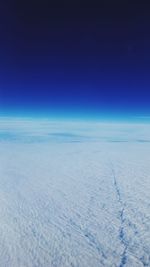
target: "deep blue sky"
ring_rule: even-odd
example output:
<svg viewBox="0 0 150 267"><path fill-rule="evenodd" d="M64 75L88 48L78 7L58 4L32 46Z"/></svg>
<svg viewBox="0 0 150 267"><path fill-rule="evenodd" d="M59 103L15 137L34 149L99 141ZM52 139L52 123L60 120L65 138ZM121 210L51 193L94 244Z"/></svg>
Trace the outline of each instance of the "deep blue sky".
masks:
<svg viewBox="0 0 150 267"><path fill-rule="evenodd" d="M78 4L74 4L64 1L34 1L30 0L22 1L12 1L2 0L0 4L0 113L43 113L64 114L69 116L72 114L84 114L88 116L97 114L99 116L150 116L150 110L150 9L144 3L138 4L138 2L126 1L99 1L102 3L97 5L93 2L82 5L82 1Z"/></svg>

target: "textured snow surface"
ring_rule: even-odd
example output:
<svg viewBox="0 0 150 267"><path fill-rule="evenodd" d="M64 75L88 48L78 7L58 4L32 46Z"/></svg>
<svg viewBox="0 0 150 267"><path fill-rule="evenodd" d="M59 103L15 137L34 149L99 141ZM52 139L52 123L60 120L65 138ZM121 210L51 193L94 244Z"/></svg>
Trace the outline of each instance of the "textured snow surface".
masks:
<svg viewBox="0 0 150 267"><path fill-rule="evenodd" d="M125 124L118 123L114 124L74 122L74 123L43 120L7 119L1 118L0 123L0 267L97 267L101 266L120 267L126 266L133 267L150 266L150 126L146 124Z"/></svg>

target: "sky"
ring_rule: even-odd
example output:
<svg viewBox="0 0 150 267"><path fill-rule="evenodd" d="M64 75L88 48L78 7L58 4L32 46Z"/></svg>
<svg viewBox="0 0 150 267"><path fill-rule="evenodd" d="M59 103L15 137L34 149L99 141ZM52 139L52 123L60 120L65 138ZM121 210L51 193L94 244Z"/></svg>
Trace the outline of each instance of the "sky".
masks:
<svg viewBox="0 0 150 267"><path fill-rule="evenodd" d="M21 1L12 1L2 0L0 4L0 114L50 114L55 116L82 117L106 117L149 118L150 114L150 80L149 76L150 70L150 9L146 6L144 1L140 4L130 1L103 1L87 3L71 1L35 1L31 0Z"/></svg>

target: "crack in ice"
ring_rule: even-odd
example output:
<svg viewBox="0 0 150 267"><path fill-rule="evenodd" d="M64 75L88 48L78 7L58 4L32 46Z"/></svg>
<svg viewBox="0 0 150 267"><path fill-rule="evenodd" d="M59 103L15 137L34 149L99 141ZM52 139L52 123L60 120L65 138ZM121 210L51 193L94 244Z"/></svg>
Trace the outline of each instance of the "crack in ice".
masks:
<svg viewBox="0 0 150 267"><path fill-rule="evenodd" d="M92 247L97 251L101 258L101 259L105 259L107 258L104 252L103 251L102 245L101 244L93 234L87 229L82 229L82 227L76 223L73 219L70 219L69 222L70 225L78 230L86 239L91 247Z"/></svg>
<svg viewBox="0 0 150 267"><path fill-rule="evenodd" d="M124 223L125 220L124 215L125 209L125 205L122 200L121 194L116 177L114 169L112 167L113 181L114 187L116 192L117 198L121 208L120 211L120 217L119 215L120 221L119 238L124 248L123 252L121 256L121 261L119 267L121 267L125 266L125 265L127 261L127 250L128 246L127 243L125 236Z"/></svg>

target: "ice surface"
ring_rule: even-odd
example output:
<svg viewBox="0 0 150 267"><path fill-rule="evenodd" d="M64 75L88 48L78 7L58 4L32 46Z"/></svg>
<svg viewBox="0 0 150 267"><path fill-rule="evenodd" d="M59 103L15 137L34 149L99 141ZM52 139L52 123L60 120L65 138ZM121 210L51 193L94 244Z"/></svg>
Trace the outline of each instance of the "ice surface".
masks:
<svg viewBox="0 0 150 267"><path fill-rule="evenodd" d="M131 267L150 266L150 140L150 125L146 124L107 123L63 122L44 120L32 120L1 118L0 123L0 267L73 267L126 266Z"/></svg>

